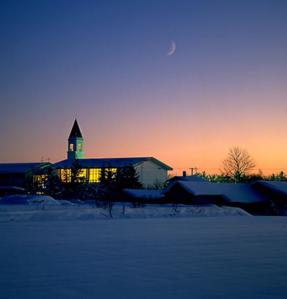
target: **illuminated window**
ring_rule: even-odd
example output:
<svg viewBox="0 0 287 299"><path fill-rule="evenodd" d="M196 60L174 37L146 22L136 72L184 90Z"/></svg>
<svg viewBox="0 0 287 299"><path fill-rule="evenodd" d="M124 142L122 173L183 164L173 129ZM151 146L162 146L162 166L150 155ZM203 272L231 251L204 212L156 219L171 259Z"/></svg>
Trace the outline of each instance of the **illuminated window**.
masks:
<svg viewBox="0 0 287 299"><path fill-rule="evenodd" d="M106 168L106 172L110 173L112 178L115 179L117 172L117 168Z"/></svg>
<svg viewBox="0 0 287 299"><path fill-rule="evenodd" d="M82 149L82 144L80 144L82 143L78 144L78 151L81 151Z"/></svg>
<svg viewBox="0 0 287 299"><path fill-rule="evenodd" d="M90 168L89 171L89 182L92 183L98 183L100 180L101 173L101 169L97 168Z"/></svg>
<svg viewBox="0 0 287 299"><path fill-rule="evenodd" d="M44 174L40 174L42 175L33 175L33 180L34 186L37 186L37 188L41 188L44 189L45 187L45 183L46 183L48 179L48 175Z"/></svg>
<svg viewBox="0 0 287 299"><path fill-rule="evenodd" d="M87 169L80 169L77 177L77 181L86 181L87 175Z"/></svg>
<svg viewBox="0 0 287 299"><path fill-rule="evenodd" d="M59 172L60 179L62 182L66 182L67 183L71 182L71 169L60 169Z"/></svg>
<svg viewBox="0 0 287 299"><path fill-rule="evenodd" d="M70 183L71 181L72 172L71 169L59 169L58 172L59 176L61 181L66 183ZM80 169L77 176L77 181L80 182L86 181L87 173L87 169Z"/></svg>
<svg viewBox="0 0 287 299"><path fill-rule="evenodd" d="M74 144L72 142L69 146L70 151L74 151Z"/></svg>

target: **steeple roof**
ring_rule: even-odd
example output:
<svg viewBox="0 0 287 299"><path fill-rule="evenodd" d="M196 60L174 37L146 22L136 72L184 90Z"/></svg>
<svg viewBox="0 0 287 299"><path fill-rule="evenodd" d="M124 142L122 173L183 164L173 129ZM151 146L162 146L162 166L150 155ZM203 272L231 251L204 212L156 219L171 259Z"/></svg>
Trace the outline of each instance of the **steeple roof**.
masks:
<svg viewBox="0 0 287 299"><path fill-rule="evenodd" d="M69 136L69 138L77 137L82 138L82 136L78 123L76 118L72 128L71 132Z"/></svg>

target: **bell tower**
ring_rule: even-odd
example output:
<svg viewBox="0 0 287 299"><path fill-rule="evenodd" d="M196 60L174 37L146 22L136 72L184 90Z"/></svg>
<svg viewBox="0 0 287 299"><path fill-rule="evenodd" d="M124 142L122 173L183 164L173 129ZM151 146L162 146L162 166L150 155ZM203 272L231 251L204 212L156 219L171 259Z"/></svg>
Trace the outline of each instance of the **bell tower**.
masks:
<svg viewBox="0 0 287 299"><path fill-rule="evenodd" d="M71 131L71 132L68 139L68 146L67 157L69 160L80 159L84 158L83 143L84 145L83 138L77 121L76 118Z"/></svg>

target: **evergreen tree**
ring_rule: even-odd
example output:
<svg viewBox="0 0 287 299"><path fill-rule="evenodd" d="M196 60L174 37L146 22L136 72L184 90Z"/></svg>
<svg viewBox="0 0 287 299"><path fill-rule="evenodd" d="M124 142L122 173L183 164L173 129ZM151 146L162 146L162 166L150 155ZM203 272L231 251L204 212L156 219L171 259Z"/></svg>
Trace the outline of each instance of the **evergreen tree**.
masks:
<svg viewBox="0 0 287 299"><path fill-rule="evenodd" d="M280 171L280 172L276 174L272 174L269 178L269 180L274 181L286 181L287 179L286 174L282 171Z"/></svg>
<svg viewBox="0 0 287 299"><path fill-rule="evenodd" d="M98 192L98 196L100 199L109 200L114 198L117 194L116 178L116 174L114 172L111 168L102 168L101 171L99 182Z"/></svg>
<svg viewBox="0 0 287 299"><path fill-rule="evenodd" d="M82 168L78 160L79 159L75 159L72 164L71 167L71 184L73 185L77 185L79 183L84 182L85 178L84 178L80 176L81 174Z"/></svg>
<svg viewBox="0 0 287 299"><path fill-rule="evenodd" d="M86 178L82 176L81 177L82 171L82 167L79 162L78 159L75 159L72 164L71 167L71 172L66 174L68 175L68 176L66 181L68 182L64 184L65 189L64 192L64 196L68 198L82 198L82 191L84 188L85 183L86 185Z"/></svg>
<svg viewBox="0 0 287 299"><path fill-rule="evenodd" d="M132 165L128 165L118 169L117 176L117 185L119 190L121 190L125 188L141 188L143 187L141 183L139 181L139 177L135 169Z"/></svg>
<svg viewBox="0 0 287 299"><path fill-rule="evenodd" d="M55 168L51 167L48 167L46 173L47 177L45 181L45 186L44 190L46 194L56 198L62 197L63 196L64 188L63 184L60 179Z"/></svg>

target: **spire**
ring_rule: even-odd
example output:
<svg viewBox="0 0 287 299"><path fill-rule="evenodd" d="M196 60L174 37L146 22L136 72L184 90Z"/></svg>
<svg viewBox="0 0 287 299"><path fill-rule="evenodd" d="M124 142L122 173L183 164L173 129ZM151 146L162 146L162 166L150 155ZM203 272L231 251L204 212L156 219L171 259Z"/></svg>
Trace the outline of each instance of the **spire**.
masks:
<svg viewBox="0 0 287 299"><path fill-rule="evenodd" d="M69 139L75 137L82 138L82 136L78 123L76 118L72 128L71 132L69 136Z"/></svg>
<svg viewBox="0 0 287 299"><path fill-rule="evenodd" d="M73 125L73 126L68 139L68 146L67 157L69 160L80 159L84 158L84 150L83 152L84 141L78 124L76 118Z"/></svg>

